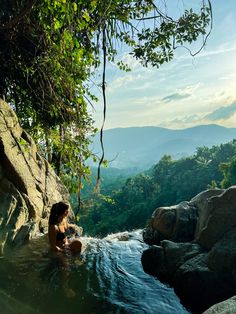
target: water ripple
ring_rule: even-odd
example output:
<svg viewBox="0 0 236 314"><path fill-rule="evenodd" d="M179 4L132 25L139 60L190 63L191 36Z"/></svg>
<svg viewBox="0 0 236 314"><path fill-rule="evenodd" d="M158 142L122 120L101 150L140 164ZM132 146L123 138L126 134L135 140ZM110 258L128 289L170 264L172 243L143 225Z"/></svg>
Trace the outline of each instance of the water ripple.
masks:
<svg viewBox="0 0 236 314"><path fill-rule="evenodd" d="M47 238L35 239L28 245L9 254L0 260L0 307L5 311L0 314L50 314L54 313L61 314L87 313L91 314L112 313L183 314L189 313L181 304L174 291L143 271L141 260L142 252L148 247L142 240L141 231L135 231L130 233L126 232L110 235L103 239L81 237L84 249L81 256L77 257L66 256L63 260L57 259L48 253Z"/></svg>

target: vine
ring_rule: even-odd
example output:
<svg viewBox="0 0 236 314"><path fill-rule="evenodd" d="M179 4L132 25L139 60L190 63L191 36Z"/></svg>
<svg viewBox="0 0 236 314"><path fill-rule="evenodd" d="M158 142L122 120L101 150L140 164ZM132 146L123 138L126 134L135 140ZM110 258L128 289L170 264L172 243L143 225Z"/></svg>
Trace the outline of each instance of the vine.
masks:
<svg viewBox="0 0 236 314"><path fill-rule="evenodd" d="M86 161L91 157L98 160L90 149L91 138L97 131L93 124L93 120L88 111L88 105L93 105L97 98L90 91L88 82L93 72L102 65L103 69L102 81L103 109L103 120L100 132L100 137L102 152L98 167L97 191L100 184L100 171L105 155L103 139L103 131L106 118L106 62L115 61L121 70L128 70L127 65L117 58L116 42L123 43L130 49L130 54L145 66L153 66L157 68L163 64L173 59L175 49L197 40L202 35L204 39L201 48L194 54L199 53L205 44L212 27L212 10L210 1L203 0L199 12L195 12L191 9L185 11L176 20L163 11L153 0L140 0L136 1L126 0L103 1L95 0L88 1L50 0L22 0L10 2L6 0L2 0L0 12L0 97L6 99L17 113L22 125L36 141L44 157L53 164L57 172L70 189L78 191L78 202L82 178L87 178L90 173L89 169L86 165ZM153 27L140 26L140 21L153 20Z"/></svg>

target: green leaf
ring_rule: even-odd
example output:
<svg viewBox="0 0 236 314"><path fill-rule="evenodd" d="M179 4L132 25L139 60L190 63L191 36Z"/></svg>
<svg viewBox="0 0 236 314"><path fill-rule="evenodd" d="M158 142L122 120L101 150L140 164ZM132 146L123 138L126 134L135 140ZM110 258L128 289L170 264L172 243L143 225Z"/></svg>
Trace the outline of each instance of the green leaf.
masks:
<svg viewBox="0 0 236 314"><path fill-rule="evenodd" d="M73 9L76 13L77 9L77 5L76 2L74 2L72 3Z"/></svg>

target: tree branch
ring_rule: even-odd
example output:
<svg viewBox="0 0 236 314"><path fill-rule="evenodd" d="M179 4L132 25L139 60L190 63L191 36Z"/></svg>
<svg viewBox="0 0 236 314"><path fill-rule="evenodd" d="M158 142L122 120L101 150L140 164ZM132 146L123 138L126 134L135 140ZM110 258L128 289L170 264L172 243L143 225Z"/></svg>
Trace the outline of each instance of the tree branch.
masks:
<svg viewBox="0 0 236 314"><path fill-rule="evenodd" d="M36 2L38 0L31 0L22 10L15 18L11 19L7 22L4 24L0 26L0 30L12 29L13 28L20 22L20 20L32 10L32 8Z"/></svg>

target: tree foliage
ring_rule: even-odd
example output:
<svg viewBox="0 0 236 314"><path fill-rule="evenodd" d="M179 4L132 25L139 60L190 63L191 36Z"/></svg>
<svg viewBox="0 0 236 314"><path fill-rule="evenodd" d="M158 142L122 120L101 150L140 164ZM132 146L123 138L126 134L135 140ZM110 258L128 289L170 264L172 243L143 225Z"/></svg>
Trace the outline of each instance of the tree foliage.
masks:
<svg viewBox="0 0 236 314"><path fill-rule="evenodd" d="M224 177L221 183L221 187L223 188L227 188L231 186L236 184L236 157L234 156L229 162L225 162L220 165L220 169L222 172Z"/></svg>
<svg viewBox="0 0 236 314"><path fill-rule="evenodd" d="M88 199L85 203L80 215L85 230L92 235L100 235L104 236L108 233L145 227L146 222L150 217L155 208L162 206L170 206L190 199L207 188L225 188L236 183L236 141L209 148L205 147L200 147L193 156L174 160L170 156L166 155L155 165L148 171L129 178L124 182L113 183L113 191L110 190L111 182L109 182L109 186L103 188L104 194L108 197L102 199L91 195L87 195ZM114 182L118 181L115 177Z"/></svg>
<svg viewBox="0 0 236 314"><path fill-rule="evenodd" d="M85 176L88 170L84 165L86 159L91 155L88 136L94 133L93 121L87 109L97 98L90 93L88 81L102 62L115 60L117 54L116 45L120 41L130 48L130 53L145 66L151 65L157 67L173 58L175 49L179 46L183 46L196 40L201 34L204 38L204 44L211 21L211 9L210 2L203 1L197 13L188 8L176 20L166 14L155 0L116 0L112 1L104 0L2 0L0 11L0 97L4 98L13 106L23 126L37 141L47 159L54 164L58 174L62 172L65 180L78 175ZM121 60L117 60L118 66L124 70L128 68Z"/></svg>

